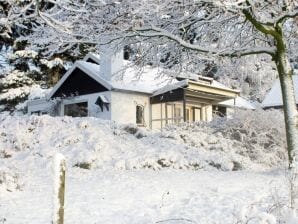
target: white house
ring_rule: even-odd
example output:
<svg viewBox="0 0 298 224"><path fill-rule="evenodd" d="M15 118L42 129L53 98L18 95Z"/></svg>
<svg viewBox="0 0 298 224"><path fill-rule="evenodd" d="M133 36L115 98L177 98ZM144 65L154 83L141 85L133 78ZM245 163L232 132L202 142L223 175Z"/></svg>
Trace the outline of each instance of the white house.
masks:
<svg viewBox="0 0 298 224"><path fill-rule="evenodd" d="M128 62L123 60L123 54L119 53L115 55L97 55L89 53L82 61L76 61L74 64L53 88L46 98L28 101L28 114L42 114L49 113L55 116L92 116L104 119L112 120L121 123L134 123L140 126L144 126L152 128L161 128L168 124L177 123L183 121L210 121L216 109L226 107L218 103L228 100L232 100L237 107L236 99L239 95L239 91L229 88L210 78L194 75L190 78L178 78L162 75L157 68L148 67L142 68L142 75L140 75L140 69L134 66L127 66Z"/></svg>
<svg viewBox="0 0 298 224"><path fill-rule="evenodd" d="M283 104L282 95L281 90L280 81L278 78L274 83L272 87L267 94L266 94L261 106L262 106L263 109L268 109L273 108L277 109L282 108ZM296 103L298 109L298 73L296 69L294 72L293 79L295 95Z"/></svg>

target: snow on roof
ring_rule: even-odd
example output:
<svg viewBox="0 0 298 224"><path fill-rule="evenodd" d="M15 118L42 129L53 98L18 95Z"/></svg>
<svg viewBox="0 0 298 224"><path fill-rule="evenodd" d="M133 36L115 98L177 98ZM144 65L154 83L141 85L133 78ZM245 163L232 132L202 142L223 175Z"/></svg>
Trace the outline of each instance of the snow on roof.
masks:
<svg viewBox="0 0 298 224"><path fill-rule="evenodd" d="M266 95L262 103L262 108L274 107L278 106L282 106L283 104L281 90L280 82L279 79L277 79L270 90ZM294 75L293 76L294 90L295 94L296 104L298 104L298 71L296 70Z"/></svg>
<svg viewBox="0 0 298 224"><path fill-rule="evenodd" d="M98 54L93 53L89 53L84 57L83 61L88 61L86 60L91 59L97 63L100 64L100 55Z"/></svg>
<svg viewBox="0 0 298 224"><path fill-rule="evenodd" d="M227 100L219 103L219 105L230 107L234 107L246 109L256 109L256 107L250 102L242 97L239 96L235 98L235 102L234 99Z"/></svg>
<svg viewBox="0 0 298 224"><path fill-rule="evenodd" d="M152 94L156 90L165 86L171 84L178 82L175 78L165 75L161 75L158 68L152 68L148 66L142 69L141 74L139 69L134 66L129 65L127 61L123 69L123 70L113 75L112 80L110 81L104 80L110 84L112 89L121 90L140 92L145 93ZM102 79L104 79L100 74L100 66L96 64L83 61L79 61L80 65L95 74Z"/></svg>
<svg viewBox="0 0 298 224"><path fill-rule="evenodd" d="M124 61L124 68L119 72L112 77L112 81L104 80L109 83L112 89L121 90L140 92L150 94L158 95L163 93L169 91L186 86L188 84L187 80L178 81L175 77L173 77L166 75L162 75L160 69L147 66L141 70L135 66L131 65L128 61ZM100 76L100 65L84 61L78 62L85 68L95 74L102 79L105 77ZM211 85L209 86L227 90L232 90L224 85L211 78L206 78L206 80L211 81ZM200 77L200 76L195 75L199 78L197 82L201 83ZM206 77L201 77L203 79Z"/></svg>
<svg viewBox="0 0 298 224"><path fill-rule="evenodd" d="M120 90L138 92L148 94L152 94L157 95L178 88L185 87L188 83L188 79L183 80L179 82L175 77L163 74L159 68L155 68L148 66L141 68L131 64L130 62L123 60L123 69L115 74L113 74L111 80L108 80L100 74L100 66L101 65L85 61L90 58L94 59L98 62L100 59L98 55L90 53L81 61L77 61L73 66L62 78L56 85L51 92L48 97L49 98L52 96L72 72L76 67L80 68L94 79L105 86L108 90ZM213 87L228 90L232 90L224 85L210 78L200 76L196 75L199 81L194 81L206 85ZM208 81L208 84L203 81Z"/></svg>
<svg viewBox="0 0 298 224"><path fill-rule="evenodd" d="M183 81L175 82L177 83L167 85L159 89L154 92L153 96L159 95L164 93L167 92L174 90L178 88L182 88L188 85L188 80L181 80Z"/></svg>

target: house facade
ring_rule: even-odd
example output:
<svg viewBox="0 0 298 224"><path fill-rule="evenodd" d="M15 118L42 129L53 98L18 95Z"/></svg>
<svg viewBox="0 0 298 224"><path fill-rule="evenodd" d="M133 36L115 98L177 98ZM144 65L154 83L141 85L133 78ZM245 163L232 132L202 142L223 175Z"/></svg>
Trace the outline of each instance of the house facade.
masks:
<svg viewBox="0 0 298 224"><path fill-rule="evenodd" d="M236 99L239 98L239 91L231 89L210 78L192 75L187 78L179 78L167 76L156 68L146 67L141 69L130 65L123 58L123 54L121 53L110 55L107 54L103 55L88 54L82 61L76 61L74 64L53 88L46 98L32 100L28 102L28 114L50 114L54 116L70 116L77 117L90 116L115 121L119 123L133 123L141 126L153 128L161 128L167 125L187 121L211 121L217 107L225 107L219 103L229 100L233 101L235 106Z"/></svg>

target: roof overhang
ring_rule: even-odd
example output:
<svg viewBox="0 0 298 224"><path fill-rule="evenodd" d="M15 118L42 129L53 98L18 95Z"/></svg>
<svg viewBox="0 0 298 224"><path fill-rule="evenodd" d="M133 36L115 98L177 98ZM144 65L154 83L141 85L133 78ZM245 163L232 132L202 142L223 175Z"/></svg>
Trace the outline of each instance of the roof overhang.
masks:
<svg viewBox="0 0 298 224"><path fill-rule="evenodd" d="M188 81L188 87L185 89L191 92L195 92L197 95L207 99L213 100L211 101L215 102L219 102L230 99L236 98L240 93L240 91L231 89L229 88L223 88L214 86L192 81Z"/></svg>
<svg viewBox="0 0 298 224"><path fill-rule="evenodd" d="M172 85L178 88L170 88L166 91L161 91L156 93L152 96L150 101L152 104L159 103L178 101L184 100L188 103L195 104L216 104L223 101L236 98L239 94L239 91L226 88L217 87L206 84L187 80L187 85L178 85L181 87L177 87L177 85Z"/></svg>

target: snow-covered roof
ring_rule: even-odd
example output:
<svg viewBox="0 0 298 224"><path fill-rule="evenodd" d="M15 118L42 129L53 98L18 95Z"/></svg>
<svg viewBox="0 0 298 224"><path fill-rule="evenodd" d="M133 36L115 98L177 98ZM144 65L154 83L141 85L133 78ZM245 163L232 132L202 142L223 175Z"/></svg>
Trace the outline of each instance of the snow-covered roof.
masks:
<svg viewBox="0 0 298 224"><path fill-rule="evenodd" d="M109 90L114 90L138 92L146 94L150 94L158 95L168 91L173 90L178 88L182 88L188 85L188 81L187 79L180 81L173 77L163 74L159 68L155 68L148 66L146 66L140 70L137 66L131 64L127 61L123 60L123 69L115 74L113 74L110 80L101 75L100 70L99 59L100 61L99 55L89 53L84 59L83 61L76 61L75 63L55 86L47 98L51 98L58 89L74 70L76 68L82 69L85 73L98 82L103 85ZM210 78L202 77L203 81L202 82L199 76L192 74L197 77L198 81L190 81L204 85L226 90L237 92ZM87 62L89 58L93 59L94 61L98 62L98 64ZM203 80L208 81L208 83L204 83Z"/></svg>
<svg viewBox="0 0 298 224"><path fill-rule="evenodd" d="M234 107L246 109L252 109L252 110L256 109L256 106L252 104L252 103L242 97L239 96L234 99L232 99L220 102L219 105L225 106L228 107Z"/></svg>
<svg viewBox="0 0 298 224"><path fill-rule="evenodd" d="M176 83L179 81L171 77L164 75L160 75L160 71L156 68L152 68L147 66L141 70L142 74L140 74L140 70L134 66L129 65L127 61L126 63L125 61L123 70L113 75L111 81L105 80L105 82L109 85L111 89L118 90L122 90L140 92L144 93L151 94L156 90L170 84ZM80 66L89 71L93 74L97 76L104 81L104 78L100 74L100 66L96 64L83 61L79 61Z"/></svg>
<svg viewBox="0 0 298 224"><path fill-rule="evenodd" d="M188 80L184 80L171 84L169 84L161 88L156 90L155 92L154 90L153 96L159 95L169 91L174 90L178 88L182 88L188 85Z"/></svg>
<svg viewBox="0 0 298 224"><path fill-rule="evenodd" d="M262 108L277 107L281 106L283 105L282 96L281 90L280 81L281 80L277 79L270 90L266 95L262 103ZM298 104L298 71L296 70L294 75L293 76L294 90L295 94L296 104Z"/></svg>

